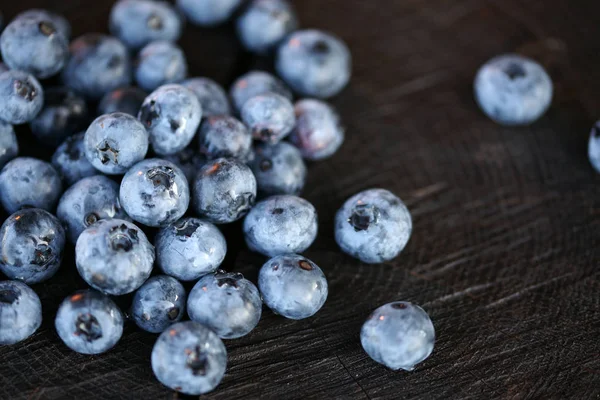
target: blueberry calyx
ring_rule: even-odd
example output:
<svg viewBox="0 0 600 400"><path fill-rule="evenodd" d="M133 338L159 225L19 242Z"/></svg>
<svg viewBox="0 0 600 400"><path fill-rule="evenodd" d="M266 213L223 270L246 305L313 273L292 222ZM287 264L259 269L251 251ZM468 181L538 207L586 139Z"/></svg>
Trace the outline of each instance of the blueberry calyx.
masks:
<svg viewBox="0 0 600 400"><path fill-rule="evenodd" d="M32 101L37 95L37 91L33 85L29 81L15 80L14 85L14 90L17 95L22 98L28 101Z"/></svg>
<svg viewBox="0 0 600 400"><path fill-rule="evenodd" d="M320 55L328 53L330 50L328 43L322 40L318 40L313 44L312 48L312 52L313 52Z"/></svg>
<svg viewBox="0 0 600 400"><path fill-rule="evenodd" d="M92 212L93 213L88 213L84 218L84 223L86 227L89 226L90 226L97 222L100 218L98 215Z"/></svg>
<svg viewBox="0 0 600 400"><path fill-rule="evenodd" d="M170 190L173 187L175 175L173 169L167 166L160 166L149 169L146 173L146 177L151 180L155 188L162 188L166 190Z"/></svg>
<svg viewBox="0 0 600 400"><path fill-rule="evenodd" d="M34 254L34 259L32 260L32 264L40 266L43 266L47 264L54 258L52 250L47 242L42 242L37 244Z"/></svg>
<svg viewBox="0 0 600 400"><path fill-rule="evenodd" d="M11 304L18 300L20 294L17 290L13 289L2 289L4 290L0 290L0 303L9 304Z"/></svg>
<svg viewBox="0 0 600 400"><path fill-rule="evenodd" d="M147 127L151 127L155 119L159 118L160 114L159 106L157 105L155 100L151 100L148 104L143 105L140 111L140 119Z"/></svg>
<svg viewBox="0 0 600 400"><path fill-rule="evenodd" d="M47 21L43 21L39 23L38 27L41 33L46 36L50 36L56 32L56 28L55 27L51 22Z"/></svg>
<svg viewBox="0 0 600 400"><path fill-rule="evenodd" d="M402 303L393 303L391 306L392 308L397 309L405 309L407 308L406 304Z"/></svg>
<svg viewBox="0 0 600 400"><path fill-rule="evenodd" d="M272 169L273 165L272 161L269 159L263 159L260 163L260 170L264 172L268 171Z"/></svg>
<svg viewBox="0 0 600 400"><path fill-rule="evenodd" d="M186 221L181 221L174 225L176 232L176 236L184 237L189 238L195 233L199 226L198 222L191 220L184 220Z"/></svg>
<svg viewBox="0 0 600 400"><path fill-rule="evenodd" d="M312 265L307 261L305 260L300 260L298 264L301 269L307 271L312 271L313 269Z"/></svg>
<svg viewBox="0 0 600 400"><path fill-rule="evenodd" d="M172 307L167 311L167 315L169 319L169 320L174 321L179 315L180 311L178 307Z"/></svg>
<svg viewBox="0 0 600 400"><path fill-rule="evenodd" d="M506 75L512 80L519 78L522 78L526 76L526 72L522 66L516 63L511 63L506 67L505 71Z"/></svg>
<svg viewBox="0 0 600 400"><path fill-rule="evenodd" d="M208 361L207 357L201 350L200 346L198 345L193 349L195 350L186 349L186 353L188 356L186 364L187 364L187 367L191 369L194 376L203 376L207 374Z"/></svg>
<svg viewBox="0 0 600 400"><path fill-rule="evenodd" d="M248 213L251 208L251 206L254 202L255 195L251 193L248 192L240 194L233 199L234 203L234 207L233 208L235 217L238 218Z"/></svg>
<svg viewBox="0 0 600 400"><path fill-rule="evenodd" d="M83 314L79 314L75 322L76 329L74 333L75 335L79 336L83 335L88 342L91 342L98 339L102 337L102 329L98 321L92 314L88 313Z"/></svg>
<svg viewBox="0 0 600 400"><path fill-rule="evenodd" d="M109 241L111 246L114 251L121 251L128 252L132 250L135 244L139 242L137 230L129 228L124 224L120 224L122 225L112 227L109 232Z"/></svg>
<svg viewBox="0 0 600 400"><path fill-rule="evenodd" d="M368 230L370 226L377 224L380 216L380 211L376 206L365 204L357 204L354 208L348 221L354 228L356 232L361 231Z"/></svg>
<svg viewBox="0 0 600 400"><path fill-rule="evenodd" d="M148 17L147 22L147 26L151 29L155 30L159 30L163 29L163 22L161 18L157 15L153 13Z"/></svg>
<svg viewBox="0 0 600 400"><path fill-rule="evenodd" d="M110 162L117 164L118 162L118 158L119 150L115 149L107 139L101 145L97 146L97 149L100 153L100 160L103 165L107 164Z"/></svg>

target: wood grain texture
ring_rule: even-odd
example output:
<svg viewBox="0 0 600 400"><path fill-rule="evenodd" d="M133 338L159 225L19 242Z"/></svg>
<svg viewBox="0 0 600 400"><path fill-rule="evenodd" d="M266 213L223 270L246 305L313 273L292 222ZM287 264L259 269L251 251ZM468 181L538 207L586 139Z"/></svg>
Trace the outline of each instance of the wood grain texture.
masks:
<svg viewBox="0 0 600 400"><path fill-rule="evenodd" d="M296 4L303 26L327 29L347 40L354 57L354 76L350 86L334 100L348 128L347 142L332 159L310 165L309 180L304 196L316 206L320 215L320 237L306 255L323 268L330 282L330 298L321 312L307 321L287 321L266 311L256 331L244 338L227 342L230 364L221 386L206 399L457 399L596 399L600 397L600 176L594 172L585 157L590 125L600 116L600 4L591 0L380 0L297 0ZM154 379L148 359L156 336L139 331L129 324L120 343L106 355L91 357L72 353L59 341L52 324L59 301L83 285L71 261L66 263L57 276L48 282L34 287L44 303L44 324L34 336L20 345L0 348L0 399L56 399L177 398ZM542 120L527 128L501 128L483 116L472 99L472 79L477 68L493 55L515 51L541 60L555 80L556 94L552 108ZM332 233L334 213L347 197L360 190L378 186L388 188L406 200L414 217L414 235L400 258L383 265L367 266L339 252ZM372 309L392 300L408 300L424 306L433 319L438 338L433 355L410 373L390 371L370 360L360 347L359 328ZM208 31L189 26L181 43L187 54L192 75L209 75L225 85L250 67L270 65L241 52L230 26ZM75 36L88 31L105 31L111 1L55 0L2 1L6 18L28 7L45 7L65 14L73 23ZM237 224L226 229L231 249L224 268L241 272L254 281L264 258L246 250ZM37 155L38 148L24 149Z"/></svg>

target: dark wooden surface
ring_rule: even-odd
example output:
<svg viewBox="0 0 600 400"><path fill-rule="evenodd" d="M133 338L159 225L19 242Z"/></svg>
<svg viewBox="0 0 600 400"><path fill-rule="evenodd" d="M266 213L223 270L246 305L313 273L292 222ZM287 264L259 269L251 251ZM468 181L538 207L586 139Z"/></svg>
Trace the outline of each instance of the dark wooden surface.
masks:
<svg viewBox="0 0 600 400"><path fill-rule="evenodd" d="M311 165L305 197L315 204L320 214L320 238L306 254L323 268L330 282L330 297L318 316L304 321L288 321L266 311L257 329L246 338L226 342L229 353L228 372L216 392L202 398L221 399L261 398L266 399L447 399L451 398L564 399L597 399L600 395L600 176L593 171L586 158L587 135L594 120L600 117L600 5L594 0L384 0L297 0L296 4L303 26L331 30L347 41L355 58L353 83L335 101L348 128L347 142L333 159ZM72 353L60 342L53 328L54 313L61 299L83 285L69 261L54 279L34 287L43 301L44 321L40 330L23 344L0 348L0 399L57 399L176 398L153 378L149 358L155 336L128 326L120 343L108 354L92 357ZM492 56L515 51L536 58L548 68L556 84L556 96L550 112L533 126L515 129L499 127L479 113L472 96L472 80L477 67ZM340 253L332 237L333 215L346 197L368 187L386 187L405 199L413 215L415 229L410 243L398 259L383 265L367 266ZM412 373L392 372L371 361L360 347L359 328L372 309L391 300L408 300L423 306L432 316L438 337L434 353ZM189 26L182 41L193 75L208 75L227 85L248 67L268 65L241 52L230 27L206 31ZM28 7L46 7L65 14L72 21L75 36L88 31L106 31L110 1L41 0L1 1L6 18ZM263 258L248 251L242 243L238 224L226 229L231 251L223 267L242 272L254 281Z"/></svg>

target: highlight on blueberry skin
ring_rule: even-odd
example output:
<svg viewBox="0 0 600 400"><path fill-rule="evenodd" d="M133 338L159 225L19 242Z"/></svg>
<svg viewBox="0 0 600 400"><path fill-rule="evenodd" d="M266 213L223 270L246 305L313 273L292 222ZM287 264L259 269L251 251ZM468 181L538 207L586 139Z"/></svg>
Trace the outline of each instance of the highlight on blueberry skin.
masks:
<svg viewBox="0 0 600 400"><path fill-rule="evenodd" d="M58 173L51 164L34 158L24 157L17 157L7 163L0 172L0 202L7 212L12 213L23 208L40 208L49 211L54 211L58 200L62 193L62 184L61 179Z"/></svg>
<svg viewBox="0 0 600 400"><path fill-rule="evenodd" d="M116 218L119 219L129 220L129 217L121 207L119 199L119 185L105 176L99 175L84 178L77 182L64 193L59 202L56 215L66 228L68 238L71 243L75 244L80 234L86 229L100 220Z"/></svg>
<svg viewBox="0 0 600 400"><path fill-rule="evenodd" d="M362 327L360 337L362 346L366 353L375 361L393 370L403 369L407 371L412 371L416 365L429 357L433 350L435 339L435 331L431 319L421 307L407 302L398 301L386 304L376 309L369 317Z"/></svg>
<svg viewBox="0 0 600 400"><path fill-rule="evenodd" d="M165 226L174 222L184 215L188 208L190 200L190 190L184 174L175 164L161 159L146 159L133 166L122 179L119 195L121 204L128 215L134 220L147 226L156 227Z"/></svg>
<svg viewBox="0 0 600 400"><path fill-rule="evenodd" d="M197 98L192 91L180 85L170 84L159 87L145 99L139 111L138 118L147 129L153 150L159 155L168 155L177 153L189 145L194 137L202 119L202 108Z"/></svg>
<svg viewBox="0 0 600 400"><path fill-rule="evenodd" d="M245 125L235 118L230 116L213 116L205 119L202 123L198 132L199 151L209 160L225 157L226 158L236 158L245 161L250 157L252 146L252 137Z"/></svg>
<svg viewBox="0 0 600 400"><path fill-rule="evenodd" d="M40 300L37 294L28 286L24 283L16 281L0 281L0 345L12 345L28 338L35 333L40 326L42 321L42 309Z"/></svg>
<svg viewBox="0 0 600 400"><path fill-rule="evenodd" d="M192 91L197 97L201 105L203 113L203 117L219 116L231 114L231 108L227 94L221 85L220 85L210 78L202 77L197 77L195 78L190 78L180 83L182 85Z"/></svg>
<svg viewBox="0 0 600 400"><path fill-rule="evenodd" d="M371 189L360 192L348 199L337 213L335 220L335 238L342 251L366 263L381 263L393 259L404 249L412 233L412 221L410 213L401 199L385 189Z"/></svg>
<svg viewBox="0 0 600 400"><path fill-rule="evenodd" d="M254 204L257 192L256 180L249 167L237 160L233 159L219 158L203 166L198 173L193 187L194 207L197 214L213 223L219 224L230 223L240 219L248 213Z"/></svg>
<svg viewBox="0 0 600 400"><path fill-rule="evenodd" d="M547 110L551 104L553 93L553 84L551 78L540 64L528 58L514 54L508 54L495 57L483 65L477 73L474 84L475 98L480 107L487 116L499 124L510 126L528 125L539 119Z"/></svg>
<svg viewBox="0 0 600 400"><path fill-rule="evenodd" d="M62 72L62 80L64 84L90 100L100 99L105 94L120 87L130 85L132 78L132 62L127 48L117 39L111 36L95 33L87 33L71 42L70 49L71 56Z"/></svg>
<svg viewBox="0 0 600 400"><path fill-rule="evenodd" d="M47 78L56 74L62 69L66 62L69 54L68 49L68 39L58 29L54 22L45 15L39 14L30 14L26 17L18 16L3 30L0 36L0 49L4 62L12 69L27 72L41 79Z"/></svg>
<svg viewBox="0 0 600 400"><path fill-rule="evenodd" d="M19 151L19 147L16 135L14 129L12 125L7 123L0 120L0 170L11 160L18 156Z"/></svg>
<svg viewBox="0 0 600 400"><path fill-rule="evenodd" d="M30 208L13 213L0 227L0 269L8 278L22 281L28 284L39 283L52 277L57 271L61 265L66 238L64 230L58 219L45 210Z"/></svg>
<svg viewBox="0 0 600 400"><path fill-rule="evenodd" d="M223 261L227 252L227 243L221 231L214 224L195 218L184 218L160 230L157 234L155 240L157 264L164 273L184 281L193 281L216 270Z"/></svg>
<svg viewBox="0 0 600 400"><path fill-rule="evenodd" d="M198 322L214 331L218 336L224 339L234 339L247 335L258 325L262 312L262 301L258 289L240 273L230 273L220 270L213 274L206 275L199 280L191 291L188 300L188 313L191 320Z"/></svg>
<svg viewBox="0 0 600 400"><path fill-rule="evenodd" d="M309 160L316 161L324 159L329 157L336 153L343 143L345 138L345 128L343 127L339 116L332 106L322 101L313 99L304 99L295 103L294 107L297 121L295 126L289 137L290 141L301 151L303 157Z"/></svg>
<svg viewBox="0 0 600 400"><path fill-rule="evenodd" d="M230 96L235 110L239 113L246 102L253 97L269 93L274 93L284 97L291 101L293 98L291 91L280 79L266 72L262 71L253 70L239 77L232 85L230 89Z"/></svg>
<svg viewBox="0 0 600 400"><path fill-rule="evenodd" d="M98 172L87 159L85 156L84 138L85 132L70 136L57 148L52 157L52 164L62 178L66 187L70 186L82 179L91 176L96 175Z"/></svg>
<svg viewBox="0 0 600 400"><path fill-rule="evenodd" d="M145 128L137 119L130 115L118 112L101 116L94 120L87 130L84 137L85 155L89 162L97 169L105 174L114 175L123 174L136 163L144 159L148 150L149 142L148 133Z"/></svg>
<svg viewBox="0 0 600 400"><path fill-rule="evenodd" d="M137 65L134 73L136 82L143 90L152 91L163 85L171 83L177 83L186 78L187 72L187 61L183 52L178 46L170 42L164 41L154 41L145 46L138 54Z"/></svg>
<svg viewBox="0 0 600 400"><path fill-rule="evenodd" d="M106 93L102 98L98 106L97 114L99 115L108 114L116 112L120 112L137 117L139 111L144 101L147 96L146 92L139 88L131 86L121 87Z"/></svg>
<svg viewBox="0 0 600 400"><path fill-rule="evenodd" d="M34 120L30 124L31 130L33 134L38 140L44 144L56 147L70 136L83 130L87 127L88 119L88 111L85 99L66 87L56 87L45 90L45 102L44 107Z"/></svg>
<svg viewBox="0 0 600 400"><path fill-rule="evenodd" d="M229 19L242 2L242 0L176 0L176 5L193 24L205 27L211 27L223 23Z"/></svg>
<svg viewBox="0 0 600 400"><path fill-rule="evenodd" d="M600 122L599 120L592 129L588 145L588 151L589 159L592 165L597 172L600 173Z"/></svg>
<svg viewBox="0 0 600 400"><path fill-rule="evenodd" d="M253 0L245 9L236 22L236 25L238 37L246 49L253 52L261 54L267 53L283 40L290 33L297 29L298 23L297 17L290 3L286 0Z"/></svg>
<svg viewBox="0 0 600 400"><path fill-rule="evenodd" d="M190 395L198 395L210 392L218 386L224 376L227 365L227 354L226 349L220 338L208 328L191 320L174 324L160 335L153 348L151 358L152 369L157 379L164 385L179 392Z"/></svg>
<svg viewBox="0 0 600 400"><path fill-rule="evenodd" d="M117 305L107 296L94 290L82 290L66 298L60 305L55 318L55 328L62 341L73 351L84 354L98 354L106 352L115 346L122 336L124 321L124 317Z"/></svg>
<svg viewBox="0 0 600 400"><path fill-rule="evenodd" d="M121 295L130 293L137 289L147 280L151 273L155 258L154 248L149 242L144 233L136 226L128 221L116 219L99 221L82 232L77 241L75 249L75 260L78 271L82 278L93 288L110 295Z"/></svg>
<svg viewBox="0 0 600 400"><path fill-rule="evenodd" d="M286 142L280 142L274 145L269 145L264 143L256 144L254 151L254 158L249 164L256 178L258 187L259 194L266 196L281 194L285 194L298 195L302 190L306 182L307 169L301 154L299 150L292 145Z"/></svg>
<svg viewBox="0 0 600 400"><path fill-rule="evenodd" d="M318 220L316 211L313 205L306 200L299 197L288 195L276 195L268 198L257 203L248 214L244 221L243 228L246 243L251 250L267 256L274 256L289 253L300 253L306 250L316 239L318 228Z"/></svg>
<svg viewBox="0 0 600 400"><path fill-rule="evenodd" d="M182 27L182 22L179 16L175 10L169 3L164 1L142 0L120 0L114 4L109 17L109 27L112 34L117 37L130 49L136 50L155 40L177 41L181 35Z"/></svg>
<svg viewBox="0 0 600 400"><path fill-rule="evenodd" d="M325 276L320 268L310 260L297 254L284 254L273 258L263 265L259 273L258 284L264 303L275 313L287 318L297 320L308 318L316 314L323 307L328 295L328 284Z"/></svg>
<svg viewBox="0 0 600 400"><path fill-rule="evenodd" d="M286 97L273 93L267 93L267 94L256 96L247 101L242 108L241 113L242 119L249 129L255 139L268 143L273 144L277 143L289 134L294 127L296 120L293 104Z"/></svg>
<svg viewBox="0 0 600 400"><path fill-rule="evenodd" d="M275 66L278 73L289 86L296 92L304 96L323 98L329 98L339 93L349 82L351 75L352 64L349 50L344 42L331 34L317 30L299 30L288 36L278 49Z"/></svg>
<svg viewBox="0 0 600 400"><path fill-rule="evenodd" d="M131 316L138 327L146 331L153 333L161 333L171 325L181 320L185 313L186 299L186 293L184 287L175 279L171 277L163 275L159 275L148 279L136 292L134 296L131 308Z"/></svg>
<svg viewBox="0 0 600 400"><path fill-rule="evenodd" d="M10 70L0 74L0 119L8 123L15 125L23 124L32 121L39 113L42 109L44 102L44 95L42 87L38 81L31 75L25 72L14 70Z"/></svg>

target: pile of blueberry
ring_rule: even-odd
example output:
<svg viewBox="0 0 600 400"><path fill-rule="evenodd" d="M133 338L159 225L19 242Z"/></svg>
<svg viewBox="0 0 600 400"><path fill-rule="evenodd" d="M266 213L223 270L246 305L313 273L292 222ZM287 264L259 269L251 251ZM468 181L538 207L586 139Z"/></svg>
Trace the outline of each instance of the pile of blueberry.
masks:
<svg viewBox="0 0 600 400"><path fill-rule="evenodd" d="M120 0L112 8L109 26L112 36L93 32L71 40L71 29L65 18L45 10L29 10L13 18L0 35L0 50L4 64L0 64L0 204L10 215L0 228L0 271L11 280L0 282L0 344L14 344L32 335L41 326L41 301L28 285L48 281L62 265L67 241L75 245L75 262L78 272L91 289L75 292L61 303L54 324L59 337L71 349L82 354L98 354L110 350L120 339L127 318L144 330L160 334L150 360L158 381L177 391L195 395L211 391L220 383L227 366L226 350L221 339L239 338L251 332L260 321L263 303L275 313L294 320L309 318L319 311L328 297L328 283L321 268L301 254L317 239L317 210L300 196L308 170L304 160L317 161L333 155L344 142L344 131L337 112L323 100L341 92L351 77L351 56L345 44L333 35L317 30L299 30L296 15L287 0L177 0L178 11L168 2L148 0ZM335 236L342 250L366 263L381 263L397 256L407 244L412 230L411 215L402 201L388 190L374 189L359 193L347 200L336 215ZM235 17L239 40L249 52L273 55L278 78L268 72L250 71L237 79L227 94L219 84L206 77L188 78L185 54L176 44L183 30L182 14L194 25L213 26ZM431 320L419 306L396 301L376 309L364 325L360 337L365 351L375 360L391 368L410 370L432 353L435 334ZM227 252L227 241L218 226L243 219L243 234L248 248L270 258L260 269L258 287L238 273L219 270ZM50 162L18 155L19 145L13 125L28 124L37 141L55 151ZM129 314L125 315L111 297L135 293ZM188 295L180 281L196 282ZM303 98L293 104L293 93ZM191 321L181 322L187 313Z"/></svg>

